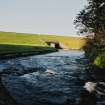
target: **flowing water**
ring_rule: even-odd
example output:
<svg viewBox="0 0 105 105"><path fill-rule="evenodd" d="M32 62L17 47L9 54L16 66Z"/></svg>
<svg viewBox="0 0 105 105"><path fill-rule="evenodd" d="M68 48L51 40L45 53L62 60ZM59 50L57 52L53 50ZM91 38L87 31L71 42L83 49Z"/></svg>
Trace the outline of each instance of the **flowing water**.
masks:
<svg viewBox="0 0 105 105"><path fill-rule="evenodd" d="M22 57L8 60L1 60L0 63L0 72L2 75L2 81L4 85L9 92L10 94L16 101L19 105L78 105L81 91L83 90L83 82L88 75L85 69L86 69L87 65L82 62L86 59L84 59L84 51L72 50L70 51L61 51L53 53L42 55L26 57Z"/></svg>

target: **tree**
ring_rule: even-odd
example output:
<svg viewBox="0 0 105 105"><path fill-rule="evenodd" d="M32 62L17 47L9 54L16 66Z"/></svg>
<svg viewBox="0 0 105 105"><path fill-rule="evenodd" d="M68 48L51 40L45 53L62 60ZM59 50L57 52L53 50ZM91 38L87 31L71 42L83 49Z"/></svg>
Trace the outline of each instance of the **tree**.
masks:
<svg viewBox="0 0 105 105"><path fill-rule="evenodd" d="M85 8L81 11L80 12L77 16L75 20L74 19L74 23L76 26L77 29L78 27L79 33L105 33L105 0L86 0L88 1L88 5L84 7Z"/></svg>

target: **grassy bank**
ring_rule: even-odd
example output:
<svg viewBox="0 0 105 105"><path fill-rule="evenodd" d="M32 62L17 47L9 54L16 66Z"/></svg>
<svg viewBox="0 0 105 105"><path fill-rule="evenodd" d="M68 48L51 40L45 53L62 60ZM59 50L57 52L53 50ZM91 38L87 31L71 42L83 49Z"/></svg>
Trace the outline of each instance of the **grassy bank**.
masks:
<svg viewBox="0 0 105 105"><path fill-rule="evenodd" d="M11 44L22 45L26 45L41 46L46 46L48 45L44 42L49 41L56 41L61 43L66 46L70 49L79 49L83 47L86 42L86 39L85 38L75 37L60 36L52 35L47 35L31 34L18 33L12 32L0 32L0 44Z"/></svg>
<svg viewBox="0 0 105 105"><path fill-rule="evenodd" d="M56 49L51 47L46 44L46 41L52 41L56 42L54 41L61 43L64 47L65 45L67 49L81 49L84 45L86 43L86 39L84 38L73 37L61 36L49 35L45 35L29 34L22 33L8 32L0 32L0 57L4 57L4 55L9 56L13 55L15 56L22 55L37 54L41 54L50 52L57 51Z"/></svg>
<svg viewBox="0 0 105 105"><path fill-rule="evenodd" d="M24 34L9 32L0 32L0 58L7 58L11 57L24 56L35 54L42 54L51 52L58 51L55 48L49 47L46 43L42 41L38 35L34 35L36 36L29 34Z"/></svg>
<svg viewBox="0 0 105 105"><path fill-rule="evenodd" d="M43 54L52 52L57 51L57 49L47 46L39 46L25 45L19 45L5 44L0 44L0 58L7 58L11 57L9 58L13 57L24 56L30 55Z"/></svg>

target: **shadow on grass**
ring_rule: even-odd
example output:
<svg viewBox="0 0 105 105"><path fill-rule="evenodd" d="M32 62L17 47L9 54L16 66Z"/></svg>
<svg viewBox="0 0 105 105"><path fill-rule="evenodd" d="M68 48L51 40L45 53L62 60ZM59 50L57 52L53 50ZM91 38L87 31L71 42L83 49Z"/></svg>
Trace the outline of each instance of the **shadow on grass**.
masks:
<svg viewBox="0 0 105 105"><path fill-rule="evenodd" d="M35 55L39 54L43 54L57 51L57 49L47 46L39 46L25 45L19 45L5 44L0 44L0 58L5 58L3 59L10 58L19 57L24 56Z"/></svg>

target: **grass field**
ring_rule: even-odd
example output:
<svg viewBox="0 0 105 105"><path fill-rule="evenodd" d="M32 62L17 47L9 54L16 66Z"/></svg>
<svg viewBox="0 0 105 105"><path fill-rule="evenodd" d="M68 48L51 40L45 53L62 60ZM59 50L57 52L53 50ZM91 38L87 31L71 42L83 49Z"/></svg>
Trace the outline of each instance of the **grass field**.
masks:
<svg viewBox="0 0 105 105"><path fill-rule="evenodd" d="M35 53L42 52L40 53L49 52L56 51L55 48L50 47L44 42L49 41L56 41L63 44L65 46L67 47L65 48L72 49L81 49L84 45L86 41L86 40L82 38L72 37L59 36L51 35L47 35L27 34L22 33L8 32L0 32L0 55L7 54L17 54L17 53L19 54L24 52L25 53Z"/></svg>

